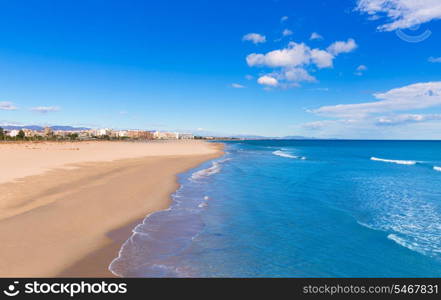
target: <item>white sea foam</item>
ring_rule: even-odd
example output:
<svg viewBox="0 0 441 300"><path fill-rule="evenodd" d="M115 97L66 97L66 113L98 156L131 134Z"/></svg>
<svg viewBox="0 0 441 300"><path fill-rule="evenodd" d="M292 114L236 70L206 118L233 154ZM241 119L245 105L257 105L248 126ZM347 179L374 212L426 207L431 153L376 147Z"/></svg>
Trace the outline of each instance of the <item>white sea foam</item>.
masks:
<svg viewBox="0 0 441 300"><path fill-rule="evenodd" d="M295 159L299 159L304 160L307 158L303 156L296 156L288 153L281 150L277 150L271 153L277 156L288 158Z"/></svg>
<svg viewBox="0 0 441 300"><path fill-rule="evenodd" d="M362 226L372 230L376 230L376 229L375 227L363 222L359 221L357 221L358 224Z"/></svg>
<svg viewBox="0 0 441 300"><path fill-rule="evenodd" d="M200 208L207 207L208 205L208 203L204 202L201 203L197 206Z"/></svg>
<svg viewBox="0 0 441 300"><path fill-rule="evenodd" d="M192 180L196 180L211 176L212 175L220 172L221 168L221 164L226 161L231 160L229 159L230 158L219 161L216 161L212 162L212 166L208 168L200 170L192 174L190 178Z"/></svg>
<svg viewBox="0 0 441 300"><path fill-rule="evenodd" d="M441 172L441 167L437 166L435 166L434 165L433 170Z"/></svg>
<svg viewBox="0 0 441 300"><path fill-rule="evenodd" d="M413 251L426 255L429 253L427 252L431 250L434 251L431 249L427 249L415 242L410 242L403 238L402 238L395 234L390 234L386 237L389 239L395 242L401 246L405 247Z"/></svg>
<svg viewBox="0 0 441 300"><path fill-rule="evenodd" d="M373 198L369 195L363 201L363 220L357 222L361 225L373 230L377 230L389 233L386 237L399 245L413 251L432 257L441 258L441 217L439 213L439 207L429 198L421 197L416 189L406 187L413 181L410 179L404 181L402 188L395 187L400 184L394 179L390 180L382 179L380 186L377 178L373 184L368 184L371 188L377 185L377 190L374 194L382 195Z"/></svg>
<svg viewBox="0 0 441 300"><path fill-rule="evenodd" d="M416 161L406 160L398 160L384 159L375 157L371 157L370 160L391 163L406 165L415 165L416 163Z"/></svg>

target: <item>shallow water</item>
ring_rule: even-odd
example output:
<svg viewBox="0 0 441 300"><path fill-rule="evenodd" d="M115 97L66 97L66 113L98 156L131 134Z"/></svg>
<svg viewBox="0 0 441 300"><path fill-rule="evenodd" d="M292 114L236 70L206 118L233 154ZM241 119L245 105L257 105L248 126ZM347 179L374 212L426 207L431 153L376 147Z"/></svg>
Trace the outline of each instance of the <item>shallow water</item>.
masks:
<svg viewBox="0 0 441 300"><path fill-rule="evenodd" d="M152 214L136 227L132 236L123 246L117 259L111 264L110 269L119 276L156 277L172 276L181 277L193 276L258 277L399 277L441 276L441 142L387 141L248 141L227 143L227 155L180 176L181 187L174 195L174 203L170 209Z"/></svg>

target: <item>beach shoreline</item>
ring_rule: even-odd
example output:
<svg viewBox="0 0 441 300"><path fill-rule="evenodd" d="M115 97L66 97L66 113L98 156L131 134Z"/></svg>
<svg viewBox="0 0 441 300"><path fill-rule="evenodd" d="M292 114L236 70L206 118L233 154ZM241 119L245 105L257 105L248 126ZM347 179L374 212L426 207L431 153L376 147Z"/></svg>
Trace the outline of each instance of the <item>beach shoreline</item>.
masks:
<svg viewBox="0 0 441 300"><path fill-rule="evenodd" d="M175 142L127 143L122 142L72 143L64 146L68 150L74 144L81 149L68 151L59 149L60 145L45 144L45 149L24 149L23 145L13 145L12 149L0 144L0 150L9 155L0 162L16 171L4 176L0 187L0 237L4 246L0 249L0 277L115 277L107 268L113 259L117 257L121 245L130 237L132 228L142 221L145 216L153 212L167 208L171 202L171 196L178 188L177 175L183 173L223 154L223 145L219 143L211 143L196 141ZM23 169L21 177L15 166L14 160L20 165L29 156L43 159L54 158L45 168L42 161ZM90 161L97 151L105 154L105 159Z"/></svg>

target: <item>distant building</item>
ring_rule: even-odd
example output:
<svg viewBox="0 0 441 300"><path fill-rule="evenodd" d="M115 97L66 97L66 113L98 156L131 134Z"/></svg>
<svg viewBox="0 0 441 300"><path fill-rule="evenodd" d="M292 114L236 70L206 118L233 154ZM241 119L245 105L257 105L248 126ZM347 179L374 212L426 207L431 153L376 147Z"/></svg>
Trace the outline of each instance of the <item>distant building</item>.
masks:
<svg viewBox="0 0 441 300"><path fill-rule="evenodd" d="M81 136L91 137L93 137L97 136L97 130L93 129L90 129L83 132L85 133Z"/></svg>
<svg viewBox="0 0 441 300"><path fill-rule="evenodd" d="M25 132L25 137L36 137L34 136L38 135L38 131L33 130L25 128L23 130L24 134Z"/></svg>
<svg viewBox="0 0 441 300"><path fill-rule="evenodd" d="M45 127L43 131L44 136L52 136L54 134L52 129L49 127Z"/></svg>
<svg viewBox="0 0 441 300"><path fill-rule="evenodd" d="M90 133L90 130L87 130L83 131L79 131L78 134L78 138L84 140L89 138L93 136L95 136Z"/></svg>
<svg viewBox="0 0 441 300"><path fill-rule="evenodd" d="M121 137L120 138L124 137L128 137L128 131L126 130L119 130L121 131L117 131L117 137Z"/></svg>
<svg viewBox="0 0 441 300"><path fill-rule="evenodd" d="M150 131L136 130L129 130L127 131L127 135L129 138L138 139L143 139L150 140L154 138L154 134Z"/></svg>
<svg viewBox="0 0 441 300"><path fill-rule="evenodd" d="M110 136L112 134L112 130L108 128L104 128L102 129L98 129L96 133L97 136Z"/></svg>
<svg viewBox="0 0 441 300"><path fill-rule="evenodd" d="M16 137L18 135L19 131L20 130L9 130L11 131L7 132L7 135L11 137Z"/></svg>
<svg viewBox="0 0 441 300"><path fill-rule="evenodd" d="M179 139L194 139L194 135L190 133L179 133L178 136Z"/></svg>
<svg viewBox="0 0 441 300"><path fill-rule="evenodd" d="M46 127L40 130L35 130L27 128L23 128L24 136L30 140L35 139L40 140L44 139L51 140L70 140L74 139L87 140L94 139L98 137L102 139L117 139L124 138L138 140L151 140L155 139L164 140L177 140L179 139L184 140L195 139L194 135L190 133L183 133L168 131L129 130L114 130L107 128L92 129L66 128L67 130L59 129L61 130L54 130L50 127ZM4 132L5 136L16 137L19 135L20 129L15 130L5 130Z"/></svg>
<svg viewBox="0 0 441 300"><path fill-rule="evenodd" d="M153 134L154 138L157 139L179 139L179 133L175 132L165 132L155 131Z"/></svg>
<svg viewBox="0 0 441 300"><path fill-rule="evenodd" d="M55 132L54 130L54 135L60 137L64 138L71 133L70 131L56 130Z"/></svg>

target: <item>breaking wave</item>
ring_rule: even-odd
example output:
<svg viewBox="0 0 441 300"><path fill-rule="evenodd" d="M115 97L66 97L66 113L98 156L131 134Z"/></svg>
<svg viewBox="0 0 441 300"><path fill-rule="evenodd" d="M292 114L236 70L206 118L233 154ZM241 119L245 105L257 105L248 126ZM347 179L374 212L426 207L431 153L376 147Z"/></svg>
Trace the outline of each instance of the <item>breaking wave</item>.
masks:
<svg viewBox="0 0 441 300"><path fill-rule="evenodd" d="M375 157L371 157L370 160L375 161L379 161L383 162L399 164L406 165L414 165L418 162L415 161L409 160L398 160L384 159Z"/></svg>
<svg viewBox="0 0 441 300"><path fill-rule="evenodd" d="M197 180L208 177L221 171L221 164L231 159L229 158L218 161L213 161L211 167L197 171L192 174L190 178L192 180Z"/></svg>
<svg viewBox="0 0 441 300"><path fill-rule="evenodd" d="M295 159L299 159L304 160L307 158L304 156L296 156L288 153L281 150L277 150L271 153L277 156L288 158Z"/></svg>

